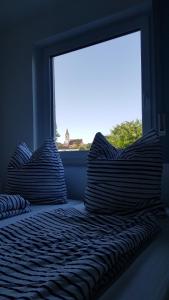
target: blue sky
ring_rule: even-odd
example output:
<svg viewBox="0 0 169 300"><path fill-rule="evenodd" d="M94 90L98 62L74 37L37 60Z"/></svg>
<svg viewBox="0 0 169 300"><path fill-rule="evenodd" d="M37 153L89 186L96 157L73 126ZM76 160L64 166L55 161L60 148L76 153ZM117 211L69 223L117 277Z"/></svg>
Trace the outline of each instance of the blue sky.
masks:
<svg viewBox="0 0 169 300"><path fill-rule="evenodd" d="M133 120L137 118L141 120L141 59L140 32L137 32L105 42L63 55L58 56L54 58L56 118L58 131L61 136L58 141L63 143L66 129L68 128L70 134L70 138L83 138L84 143L92 142L95 133L99 131L106 135L110 133L110 129L121 122Z"/></svg>

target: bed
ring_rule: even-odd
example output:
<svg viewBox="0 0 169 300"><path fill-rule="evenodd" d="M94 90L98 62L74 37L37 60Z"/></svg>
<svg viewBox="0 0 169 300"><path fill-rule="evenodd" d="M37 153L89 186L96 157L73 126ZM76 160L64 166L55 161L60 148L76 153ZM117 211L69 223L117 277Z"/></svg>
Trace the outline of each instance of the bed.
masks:
<svg viewBox="0 0 169 300"><path fill-rule="evenodd" d="M137 300L145 299L150 300L168 300L169 284L169 264L168 260L169 246L168 238L169 230L169 222L168 217L161 222L161 232L155 219L151 216L132 218L132 220L116 219L92 216L85 211L83 203L72 199L68 204L56 205L33 205L32 212L1 220L0 225L1 258L0 277L0 299L60 299L64 300L71 299L127 300L131 298ZM112 234L116 237L116 245L111 238ZM56 270L56 265L59 270L59 275Z"/></svg>

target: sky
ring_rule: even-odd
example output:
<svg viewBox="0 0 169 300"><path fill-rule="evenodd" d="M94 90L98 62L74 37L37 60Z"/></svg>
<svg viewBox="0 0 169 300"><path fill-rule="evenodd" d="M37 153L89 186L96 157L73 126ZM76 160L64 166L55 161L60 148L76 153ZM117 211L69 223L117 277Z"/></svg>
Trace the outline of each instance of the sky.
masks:
<svg viewBox="0 0 169 300"><path fill-rule="evenodd" d="M106 135L110 134L110 129L124 121L129 121L137 119L142 120L141 96L141 55L140 32L136 32L95 45L55 57L54 60L54 78L56 117L57 128L60 135L59 142L64 143L66 129L68 129L70 134L70 139L82 138L84 143L91 143L95 134L99 131Z"/></svg>

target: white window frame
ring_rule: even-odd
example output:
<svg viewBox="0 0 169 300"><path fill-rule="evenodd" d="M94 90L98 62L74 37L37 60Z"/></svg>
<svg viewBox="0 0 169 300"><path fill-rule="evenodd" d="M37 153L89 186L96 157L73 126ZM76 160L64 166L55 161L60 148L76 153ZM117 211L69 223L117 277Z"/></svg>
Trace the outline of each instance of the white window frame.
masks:
<svg viewBox="0 0 169 300"><path fill-rule="evenodd" d="M151 20L149 16L142 15L128 16L128 15L115 19L111 17L85 25L57 35L56 37L36 45L33 58L33 70L34 112L34 143L35 147L42 143L45 138L54 136L56 129L54 119L55 121L55 113L54 86L53 57L73 51L115 38L134 32L139 31L141 32L141 45L142 95L142 113L143 133L154 127L156 129L156 109L153 94L153 87L151 75L152 74L151 65ZM69 151L60 153L66 164L77 165L85 164L88 151Z"/></svg>

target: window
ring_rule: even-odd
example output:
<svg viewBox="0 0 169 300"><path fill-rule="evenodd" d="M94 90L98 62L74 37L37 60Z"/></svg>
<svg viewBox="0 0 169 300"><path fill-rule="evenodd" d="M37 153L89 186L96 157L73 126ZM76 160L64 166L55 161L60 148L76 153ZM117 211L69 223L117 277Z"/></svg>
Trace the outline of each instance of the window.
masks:
<svg viewBox="0 0 169 300"><path fill-rule="evenodd" d="M88 148L96 132L101 131L105 136L109 136L113 127L122 122L139 119L142 123L142 127L143 133L152 128L157 128L156 103L155 84L153 74L153 69L151 53L152 48L151 29L151 23L148 15L133 16L133 12L131 12L131 18L129 14L121 16L118 20L112 16L96 22L90 23L63 33L56 36L47 41L36 46L34 50L33 61L34 133L34 144L35 148L43 142L45 138L56 136L56 124L59 135L57 142L66 145L71 140L77 140L78 144L78 149ZM77 149L73 141L70 142L71 148L64 148L61 155L65 160L65 164L82 164L82 157L86 158L87 151L69 151ZM117 50L117 44L119 48L118 54L114 55L115 48ZM77 76L81 86L81 90L76 80ZM62 99L69 92L69 98ZM75 66L74 68L70 65L71 60ZM68 117L74 120L68 122ZM76 126L72 123L76 121ZM99 54L94 55L95 51ZM129 94L125 93L128 89ZM114 65L119 67L115 69ZM120 109L117 109L119 103ZM76 69L80 67L80 71Z"/></svg>
<svg viewBox="0 0 169 300"><path fill-rule="evenodd" d="M54 96L56 110L55 112L57 128L57 139L58 147L61 151L82 150L88 150L96 132L101 131L107 138L107 139L117 147L123 148L140 137L142 133L142 110L141 57L141 31L128 34L100 43L61 55L57 56L53 58Z"/></svg>

